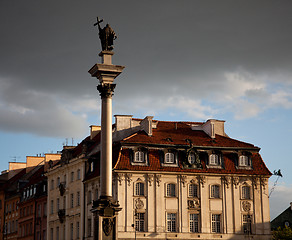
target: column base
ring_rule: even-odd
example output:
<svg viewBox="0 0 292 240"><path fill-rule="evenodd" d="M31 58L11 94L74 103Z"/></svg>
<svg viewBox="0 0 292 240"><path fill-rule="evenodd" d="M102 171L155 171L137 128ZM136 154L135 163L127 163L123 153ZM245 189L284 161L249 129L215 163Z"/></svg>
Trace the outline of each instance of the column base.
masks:
<svg viewBox="0 0 292 240"><path fill-rule="evenodd" d="M94 239L97 240L117 240L117 215L118 213L121 209L119 204L118 201L114 201L111 197L105 196L101 196L99 200L93 201L93 204L91 212L95 213L94 214Z"/></svg>

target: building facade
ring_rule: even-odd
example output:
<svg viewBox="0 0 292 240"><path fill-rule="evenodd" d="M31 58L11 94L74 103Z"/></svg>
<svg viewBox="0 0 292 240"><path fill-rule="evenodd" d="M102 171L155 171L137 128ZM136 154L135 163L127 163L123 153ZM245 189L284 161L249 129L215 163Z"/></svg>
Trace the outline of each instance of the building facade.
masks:
<svg viewBox="0 0 292 240"><path fill-rule="evenodd" d="M265 165L259 153L259 148L251 144L232 139L224 133L224 121L212 120L203 123L187 122L176 122L154 121L150 116L143 119L134 119L130 116L116 116L116 121L113 133L113 164L114 168L113 195L114 199L118 200L122 209L118 216L118 225L119 239L183 239L244 239L251 237L258 239L271 239L270 226L268 188L268 179L271 174ZM87 171L84 183L87 194L85 198L87 203L98 196L99 186L99 143L88 154L88 166L94 162L92 171ZM86 204L87 209L85 213L85 235L88 239L92 239L92 224L94 217L90 211L92 204Z"/></svg>

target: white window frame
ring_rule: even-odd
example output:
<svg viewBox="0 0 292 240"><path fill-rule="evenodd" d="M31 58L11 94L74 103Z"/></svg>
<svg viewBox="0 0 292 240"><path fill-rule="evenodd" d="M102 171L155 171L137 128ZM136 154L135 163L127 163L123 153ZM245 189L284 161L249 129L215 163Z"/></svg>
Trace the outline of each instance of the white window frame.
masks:
<svg viewBox="0 0 292 240"><path fill-rule="evenodd" d="M145 184L142 182L137 182L135 185L135 196L145 196Z"/></svg>
<svg viewBox="0 0 292 240"><path fill-rule="evenodd" d="M174 183L167 183L166 186L166 196L169 197L176 197L176 184Z"/></svg>
<svg viewBox="0 0 292 240"><path fill-rule="evenodd" d="M134 154L134 162L137 163L145 163L145 152L141 151L135 151Z"/></svg>
<svg viewBox="0 0 292 240"><path fill-rule="evenodd" d="M210 198L212 198L219 199L220 197L220 185L214 184L215 185L211 185L210 188Z"/></svg>
<svg viewBox="0 0 292 240"><path fill-rule="evenodd" d="M213 153L209 155L209 165L214 166L219 166L220 164L220 155L218 154Z"/></svg>
<svg viewBox="0 0 292 240"><path fill-rule="evenodd" d="M175 213L166 213L166 228L167 232L177 232L177 214Z"/></svg>
<svg viewBox="0 0 292 240"><path fill-rule="evenodd" d="M168 153L165 153L164 163L169 164L174 164L175 162L175 154L171 152L166 152Z"/></svg>
<svg viewBox="0 0 292 240"><path fill-rule="evenodd" d="M221 218L221 214L212 214L211 217L211 232L214 233L220 233L222 232L222 228L221 224L222 220Z"/></svg>
<svg viewBox="0 0 292 240"><path fill-rule="evenodd" d="M194 153L190 153L188 156L188 161L190 164L194 164L196 161L196 157Z"/></svg>
<svg viewBox="0 0 292 240"><path fill-rule="evenodd" d="M196 184L189 184L188 189L188 197L192 198L196 197L197 199L199 196L199 186Z"/></svg>
<svg viewBox="0 0 292 240"><path fill-rule="evenodd" d="M239 157L239 161L238 163L240 167L249 167L250 165L249 156L245 155L240 155Z"/></svg>
<svg viewBox="0 0 292 240"><path fill-rule="evenodd" d="M199 214L197 213L190 213L189 216L189 228L190 232L194 233L198 233L199 231Z"/></svg>

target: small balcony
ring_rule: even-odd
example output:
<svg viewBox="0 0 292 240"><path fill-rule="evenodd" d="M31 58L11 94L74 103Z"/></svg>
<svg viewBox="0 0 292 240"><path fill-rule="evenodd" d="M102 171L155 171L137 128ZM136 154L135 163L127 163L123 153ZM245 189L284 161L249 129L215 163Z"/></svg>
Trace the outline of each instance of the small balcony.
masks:
<svg viewBox="0 0 292 240"><path fill-rule="evenodd" d="M65 209L60 209L58 212L58 216L61 223L63 223L65 220L65 216L66 218L65 213Z"/></svg>
<svg viewBox="0 0 292 240"><path fill-rule="evenodd" d="M59 187L60 195L63 196L66 190L66 183L65 182L61 182L59 185Z"/></svg>

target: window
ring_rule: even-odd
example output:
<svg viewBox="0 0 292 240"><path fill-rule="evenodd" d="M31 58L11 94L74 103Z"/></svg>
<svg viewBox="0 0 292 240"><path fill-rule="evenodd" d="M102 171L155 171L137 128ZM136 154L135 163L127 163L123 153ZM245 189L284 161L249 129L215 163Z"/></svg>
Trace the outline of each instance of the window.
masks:
<svg viewBox="0 0 292 240"><path fill-rule="evenodd" d="M63 180L64 183L65 188L66 186L66 173L64 176L64 182Z"/></svg>
<svg viewBox="0 0 292 240"><path fill-rule="evenodd" d="M144 232L145 230L145 213L136 213L135 223L136 231L140 232Z"/></svg>
<svg viewBox="0 0 292 240"><path fill-rule="evenodd" d="M144 152L140 151L136 151L134 155L134 162L137 162L141 163L145 162L145 157Z"/></svg>
<svg viewBox="0 0 292 240"><path fill-rule="evenodd" d="M135 195L138 196L144 196L144 183L138 182L137 184L136 182L135 191Z"/></svg>
<svg viewBox="0 0 292 240"><path fill-rule="evenodd" d="M80 192L78 190L77 195L77 206L80 206Z"/></svg>
<svg viewBox="0 0 292 240"><path fill-rule="evenodd" d="M56 230L56 240L59 240L59 227L57 227Z"/></svg>
<svg viewBox="0 0 292 240"><path fill-rule="evenodd" d="M251 234L252 230L251 232L252 228L252 215L243 215L243 230L244 234Z"/></svg>
<svg viewBox="0 0 292 240"><path fill-rule="evenodd" d="M74 172L71 172L71 182L75 181L74 180Z"/></svg>
<svg viewBox="0 0 292 240"><path fill-rule="evenodd" d="M239 158L239 166L241 166L245 167L249 166L249 157L245 155L241 155Z"/></svg>
<svg viewBox="0 0 292 240"><path fill-rule="evenodd" d="M220 186L218 185L212 185L211 188L211 198L220 198Z"/></svg>
<svg viewBox="0 0 292 240"><path fill-rule="evenodd" d="M91 235L91 219L88 219L88 237L92 236Z"/></svg>
<svg viewBox="0 0 292 240"><path fill-rule="evenodd" d="M87 202L89 205L92 201L92 192L90 191L88 191L88 195L87 193L88 197L88 201Z"/></svg>
<svg viewBox="0 0 292 240"><path fill-rule="evenodd" d="M242 199L251 199L250 188L249 186L242 186Z"/></svg>
<svg viewBox="0 0 292 240"><path fill-rule="evenodd" d="M199 221L198 221L199 219L198 214L190 214L190 232L199 232Z"/></svg>
<svg viewBox="0 0 292 240"><path fill-rule="evenodd" d="M194 164L196 162L196 158L194 153L190 153L188 156L188 161L190 164Z"/></svg>
<svg viewBox="0 0 292 240"><path fill-rule="evenodd" d="M57 199L57 211L59 211L60 207L60 201L58 197Z"/></svg>
<svg viewBox="0 0 292 240"><path fill-rule="evenodd" d="M46 240L46 236L47 238L46 234L46 230L43 230L43 240Z"/></svg>
<svg viewBox="0 0 292 240"><path fill-rule="evenodd" d="M59 187L60 183L60 177L58 177L57 180L57 187Z"/></svg>
<svg viewBox="0 0 292 240"><path fill-rule="evenodd" d="M189 192L188 193L189 197L198 197L198 185L194 184L190 184L189 187Z"/></svg>
<svg viewBox="0 0 292 240"><path fill-rule="evenodd" d="M50 231L50 239L53 240L54 240L53 232L53 228L51 228Z"/></svg>
<svg viewBox="0 0 292 240"><path fill-rule="evenodd" d="M74 206L74 194L73 193L69 196L71 196L71 200L70 203L71 203L70 207L73 208Z"/></svg>
<svg viewBox="0 0 292 240"><path fill-rule="evenodd" d="M41 217L41 206L42 205L38 204L37 209L37 216L40 217Z"/></svg>
<svg viewBox="0 0 292 240"><path fill-rule="evenodd" d="M54 202L55 201L51 200L51 214L55 213L54 212Z"/></svg>
<svg viewBox="0 0 292 240"><path fill-rule="evenodd" d="M221 231L221 215L219 214L212 214L212 232L215 233L220 233Z"/></svg>
<svg viewBox="0 0 292 240"><path fill-rule="evenodd" d="M80 225L78 221L76 224L76 239L79 239L80 227Z"/></svg>
<svg viewBox="0 0 292 240"><path fill-rule="evenodd" d="M81 178L81 173L79 168L77 171L77 180L80 180Z"/></svg>
<svg viewBox="0 0 292 240"><path fill-rule="evenodd" d="M93 172L94 170L94 163L92 162L90 162L90 172Z"/></svg>
<svg viewBox="0 0 292 240"><path fill-rule="evenodd" d="M174 153L169 152L165 154L165 163L170 163L171 164L175 163L175 160Z"/></svg>
<svg viewBox="0 0 292 240"><path fill-rule="evenodd" d="M50 189L51 190L55 189L54 188L54 180L51 180Z"/></svg>
<svg viewBox="0 0 292 240"><path fill-rule="evenodd" d="M70 239L73 240L73 223L71 223L70 230Z"/></svg>
<svg viewBox="0 0 292 240"><path fill-rule="evenodd" d="M167 231L170 232L176 232L176 213L167 213Z"/></svg>
<svg viewBox="0 0 292 240"><path fill-rule="evenodd" d="M44 216L47 216L47 203L44 203L44 207L43 212L44 212Z"/></svg>
<svg viewBox="0 0 292 240"><path fill-rule="evenodd" d="M63 208L66 209L66 196L64 196L63 199Z"/></svg>
<svg viewBox="0 0 292 240"><path fill-rule="evenodd" d="M209 157L209 165L213 165L218 166L220 163L219 159L219 155L217 154L211 154Z"/></svg>
<svg viewBox="0 0 292 240"><path fill-rule="evenodd" d="M167 194L165 194L169 197L175 197L176 195L176 188L175 190L176 186L175 184L167 184Z"/></svg>

